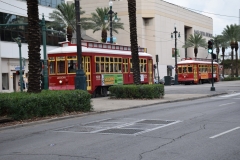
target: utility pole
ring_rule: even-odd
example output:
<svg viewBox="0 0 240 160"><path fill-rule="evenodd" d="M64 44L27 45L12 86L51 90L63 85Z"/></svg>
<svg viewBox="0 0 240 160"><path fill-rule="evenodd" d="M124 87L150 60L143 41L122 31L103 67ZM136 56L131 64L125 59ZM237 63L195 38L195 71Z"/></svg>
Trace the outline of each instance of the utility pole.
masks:
<svg viewBox="0 0 240 160"><path fill-rule="evenodd" d="M87 90L86 83L86 78L85 74L83 70L82 63L82 52L81 39L80 16L80 6L79 1L81 0L75 0L76 23L76 31L77 49L77 56L78 70L76 71L75 84L75 89Z"/></svg>

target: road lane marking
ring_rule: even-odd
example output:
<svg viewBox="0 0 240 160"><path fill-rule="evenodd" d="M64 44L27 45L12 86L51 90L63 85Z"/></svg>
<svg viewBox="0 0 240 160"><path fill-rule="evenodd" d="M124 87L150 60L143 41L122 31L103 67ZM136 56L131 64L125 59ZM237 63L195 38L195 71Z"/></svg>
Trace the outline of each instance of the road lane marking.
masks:
<svg viewBox="0 0 240 160"><path fill-rule="evenodd" d="M222 96L218 96L222 98L223 98L235 96L240 95L240 93L236 93L234 94L230 94Z"/></svg>
<svg viewBox="0 0 240 160"><path fill-rule="evenodd" d="M228 103L219 105L219 106L223 106L233 104L237 102L231 102L233 103Z"/></svg>
<svg viewBox="0 0 240 160"><path fill-rule="evenodd" d="M230 130L223 132L214 136L208 138L215 138L228 133L238 129L240 129L240 127L235 127L237 128L234 128Z"/></svg>

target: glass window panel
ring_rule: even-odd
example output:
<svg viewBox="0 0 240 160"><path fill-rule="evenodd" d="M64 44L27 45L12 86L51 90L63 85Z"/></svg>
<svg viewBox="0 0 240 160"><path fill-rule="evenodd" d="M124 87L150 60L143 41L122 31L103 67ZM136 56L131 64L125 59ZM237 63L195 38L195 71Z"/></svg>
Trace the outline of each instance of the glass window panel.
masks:
<svg viewBox="0 0 240 160"><path fill-rule="evenodd" d="M103 56L102 58L101 56L101 62L104 62L105 61Z"/></svg>
<svg viewBox="0 0 240 160"><path fill-rule="evenodd" d="M68 60L68 73L76 73L77 67L76 68L77 64L77 60Z"/></svg>
<svg viewBox="0 0 240 160"><path fill-rule="evenodd" d="M122 72L122 64L118 64L118 71L121 72Z"/></svg>
<svg viewBox="0 0 240 160"><path fill-rule="evenodd" d="M96 62L100 62L100 58L98 57L96 57Z"/></svg>
<svg viewBox="0 0 240 160"><path fill-rule="evenodd" d="M182 73L182 67L179 66L178 69L178 73Z"/></svg>
<svg viewBox="0 0 240 160"><path fill-rule="evenodd" d="M57 69L58 73L65 73L65 61L57 61Z"/></svg>
<svg viewBox="0 0 240 160"><path fill-rule="evenodd" d="M101 65L98 63L96 63L96 72L100 72L99 66Z"/></svg>
<svg viewBox="0 0 240 160"><path fill-rule="evenodd" d="M101 63L101 72L105 72L104 69L105 69L104 64L105 63Z"/></svg>
<svg viewBox="0 0 240 160"><path fill-rule="evenodd" d="M50 61L49 64L49 71L50 73L48 74L55 74L55 63L56 65L55 61ZM53 56L52 58L54 58Z"/></svg>

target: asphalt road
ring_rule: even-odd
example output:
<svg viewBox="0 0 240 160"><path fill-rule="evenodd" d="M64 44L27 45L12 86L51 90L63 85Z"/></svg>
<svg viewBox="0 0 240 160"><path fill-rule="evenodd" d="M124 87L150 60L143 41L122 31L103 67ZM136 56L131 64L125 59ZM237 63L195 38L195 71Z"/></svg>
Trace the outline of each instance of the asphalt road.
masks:
<svg viewBox="0 0 240 160"><path fill-rule="evenodd" d="M158 105L113 112L85 116L77 118L30 126L4 130L0 131L0 160L23 160L40 160L44 159L59 160L63 160L68 159L73 160L77 159L84 160L178 160L240 160L240 86L235 83L215 83L216 90L227 90L229 94L216 97L206 98L189 101L185 101L173 103L167 103ZM178 92L179 94L200 92L200 90L204 91L210 88L209 84L198 85L187 87L183 85L166 87L166 93L170 94Z"/></svg>

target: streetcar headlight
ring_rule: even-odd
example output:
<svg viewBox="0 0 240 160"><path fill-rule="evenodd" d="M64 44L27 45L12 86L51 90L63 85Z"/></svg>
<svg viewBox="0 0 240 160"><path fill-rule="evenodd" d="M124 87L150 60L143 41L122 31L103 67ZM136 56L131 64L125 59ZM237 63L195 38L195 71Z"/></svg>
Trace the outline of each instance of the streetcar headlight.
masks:
<svg viewBox="0 0 240 160"><path fill-rule="evenodd" d="M62 84L62 80L59 80L59 83Z"/></svg>

